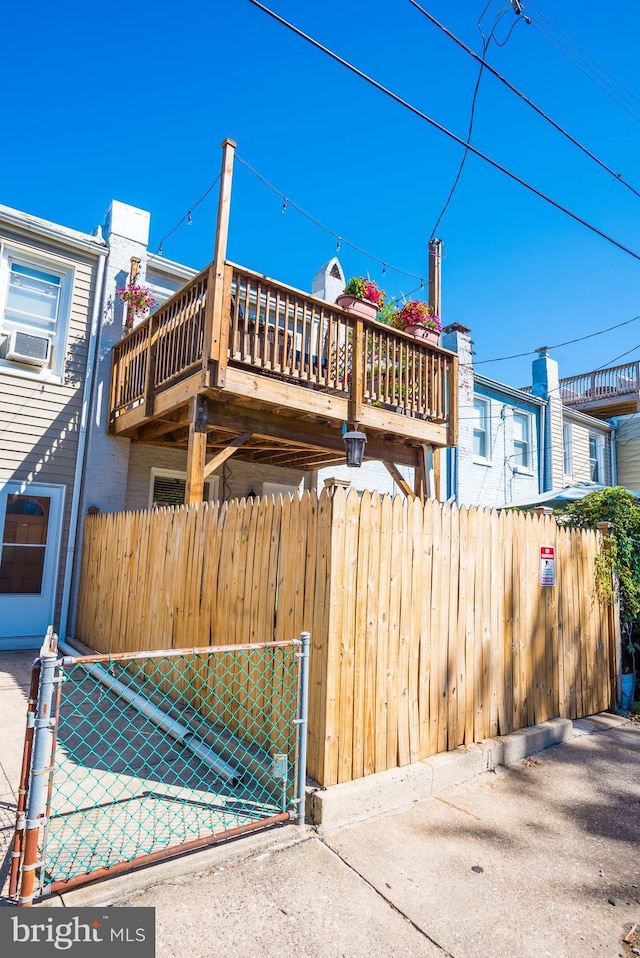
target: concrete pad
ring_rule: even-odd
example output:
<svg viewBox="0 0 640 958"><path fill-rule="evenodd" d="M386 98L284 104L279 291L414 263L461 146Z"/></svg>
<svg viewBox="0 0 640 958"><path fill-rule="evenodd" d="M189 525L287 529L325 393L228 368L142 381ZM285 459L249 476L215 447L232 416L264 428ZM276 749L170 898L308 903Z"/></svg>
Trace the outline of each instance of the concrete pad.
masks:
<svg viewBox="0 0 640 958"><path fill-rule="evenodd" d="M182 855L114 877L82 886L70 891L44 899L35 907L48 907L63 904L68 907L84 907L121 904L125 899L161 884L169 884L196 875L207 874L251 859L278 852L310 839L316 834L311 827L282 824L232 840L211 846L200 851Z"/></svg>
<svg viewBox="0 0 640 958"><path fill-rule="evenodd" d="M156 888L121 903L130 906L154 906L156 910L157 958L210 958L214 955L232 955L236 958L289 958L293 955L315 958L369 958L376 955L391 958L443 958L442 951L324 845L316 837L295 847L264 855L236 866Z"/></svg>
<svg viewBox="0 0 640 958"><path fill-rule="evenodd" d="M575 720L573 724L574 728L574 735L583 734L591 734L595 732L604 731L626 725L630 724L627 716L618 715L614 713L604 712L580 719Z"/></svg>
<svg viewBox="0 0 640 958"><path fill-rule="evenodd" d="M343 828L324 836L324 840L447 953L458 958L581 958L594 952L612 958L630 954L621 941L634 922L640 922L640 727L624 727L595 735L585 736L531 758L474 778L436 798L374 821Z"/></svg>

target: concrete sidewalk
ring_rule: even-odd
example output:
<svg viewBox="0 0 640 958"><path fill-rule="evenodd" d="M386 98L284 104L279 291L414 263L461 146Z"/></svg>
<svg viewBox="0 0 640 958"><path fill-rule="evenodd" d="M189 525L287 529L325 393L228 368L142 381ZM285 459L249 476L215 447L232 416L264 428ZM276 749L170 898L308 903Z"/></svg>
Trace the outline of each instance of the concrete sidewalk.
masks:
<svg viewBox="0 0 640 958"><path fill-rule="evenodd" d="M278 958L294 954L313 956L451 956L455 958L580 958L593 953L612 958L633 953L623 940L640 916L640 727L622 726L609 731L580 735L535 757L484 774L400 812L323 833L300 844L262 853L237 865L219 866L194 878L177 878L121 900L122 905L153 905L157 908L158 957L171 958L187 953L194 958L231 952L239 958Z"/></svg>
<svg viewBox="0 0 640 958"><path fill-rule="evenodd" d="M361 811L373 795L379 813L356 824L339 825L340 814L324 816L320 831L289 825L69 893L50 905L148 905L157 908L157 958L206 958L227 952L239 958L277 958L298 954L315 958L413 956L464 958L575 958L594 953L610 958L634 954L623 940L635 923L640 927L640 728L606 716L575 723L568 741L510 765L467 777L476 762L496 754L490 746L448 754L410 772L387 773L392 803L406 793L411 804L385 815L381 777L363 781ZM355 785L327 791L326 810L353 808ZM12 685L0 680L1 697L22 695L29 674L17 671ZM432 786L419 799L426 775ZM0 752L3 766L10 749ZM502 743L503 754L514 746Z"/></svg>

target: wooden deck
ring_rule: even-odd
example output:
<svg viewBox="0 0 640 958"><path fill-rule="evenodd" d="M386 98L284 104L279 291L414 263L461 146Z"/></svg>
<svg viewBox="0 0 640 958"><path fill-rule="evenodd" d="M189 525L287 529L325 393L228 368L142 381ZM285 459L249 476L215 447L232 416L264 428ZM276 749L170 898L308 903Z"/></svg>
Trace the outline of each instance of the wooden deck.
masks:
<svg viewBox="0 0 640 958"><path fill-rule="evenodd" d="M397 330L356 316L330 304L227 261L217 271L214 262L114 346L110 406L110 432L136 441L187 448L194 435L200 435L201 460L214 456L204 467L205 476L231 454L251 461L310 468L345 459L341 427L357 425L367 433L366 457L398 464L419 465L425 445L435 449L456 443L457 358L452 352L425 344Z"/></svg>
<svg viewBox="0 0 640 958"><path fill-rule="evenodd" d="M563 404L600 418L630 414L640 410L640 362L636 361L608 369L604 369L560 380L560 393Z"/></svg>

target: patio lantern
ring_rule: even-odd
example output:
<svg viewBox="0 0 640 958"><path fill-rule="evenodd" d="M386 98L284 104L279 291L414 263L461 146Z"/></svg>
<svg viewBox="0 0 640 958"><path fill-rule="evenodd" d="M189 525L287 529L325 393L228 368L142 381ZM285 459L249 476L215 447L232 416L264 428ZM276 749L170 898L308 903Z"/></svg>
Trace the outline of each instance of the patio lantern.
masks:
<svg viewBox="0 0 640 958"><path fill-rule="evenodd" d="M346 466L359 468L362 464L366 439L366 434L359 431L350 431L344 433L343 437L346 453Z"/></svg>

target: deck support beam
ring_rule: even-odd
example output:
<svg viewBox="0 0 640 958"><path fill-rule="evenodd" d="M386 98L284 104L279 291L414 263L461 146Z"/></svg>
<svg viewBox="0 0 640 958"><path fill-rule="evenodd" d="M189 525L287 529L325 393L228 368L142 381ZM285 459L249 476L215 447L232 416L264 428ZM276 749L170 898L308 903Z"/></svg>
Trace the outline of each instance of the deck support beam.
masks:
<svg viewBox="0 0 640 958"><path fill-rule="evenodd" d="M204 467L204 479L206 479L211 473L225 462L242 446L251 438L252 433L248 432L235 438L223 449L216 454Z"/></svg>
<svg viewBox="0 0 640 958"><path fill-rule="evenodd" d="M409 483L400 472L395 464L392 462L384 460L384 465L395 482L407 498L413 498L416 494Z"/></svg>

